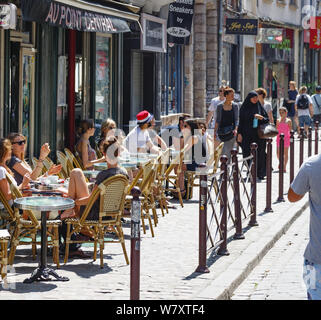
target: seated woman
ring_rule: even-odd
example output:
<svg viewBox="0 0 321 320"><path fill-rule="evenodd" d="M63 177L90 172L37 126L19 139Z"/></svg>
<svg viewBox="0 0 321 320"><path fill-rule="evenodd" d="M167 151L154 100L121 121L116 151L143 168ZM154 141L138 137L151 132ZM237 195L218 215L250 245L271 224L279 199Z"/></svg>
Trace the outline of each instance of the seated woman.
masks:
<svg viewBox="0 0 321 320"><path fill-rule="evenodd" d="M103 152L104 158L107 164L107 169L102 171L97 175L95 185L93 191L97 188L99 184L108 178L117 174L124 174L128 179L127 171L119 166L118 159L120 151L120 145L115 137L110 137L103 145ZM68 190L68 197L69 197L75 200L75 212L77 216L81 217L81 215L90 198L90 195L86 181L82 171L79 169L72 169L70 176L70 180ZM88 215L87 219L92 220L98 220L99 208L99 201L96 201Z"/></svg>
<svg viewBox="0 0 321 320"><path fill-rule="evenodd" d="M99 151L103 154L103 144L106 138L112 134L113 136L113 131L117 128L116 123L113 119L109 118L108 119L104 121L101 125L101 134L97 143Z"/></svg>
<svg viewBox="0 0 321 320"><path fill-rule="evenodd" d="M182 171L179 177L179 183L181 191L182 196L184 196L186 191L185 189L184 180L185 171L196 171L198 165L202 163L206 163L207 158L207 152L206 143L202 137L202 132L199 125L198 121L195 119L189 119L185 121L184 130L183 128L182 132L184 139L184 145L187 146L185 150Z"/></svg>
<svg viewBox="0 0 321 320"><path fill-rule="evenodd" d="M91 147L89 140L89 138L93 136L95 131L94 125L94 121L91 119L87 120L85 120L81 121L80 126L80 132L81 136L79 140L76 145L76 150L78 153L82 162L84 168L89 170L93 169L93 164L98 163L104 161L104 158L97 159L95 150Z"/></svg>
<svg viewBox="0 0 321 320"><path fill-rule="evenodd" d="M31 180L36 180L41 175L43 167L43 162L50 152L50 147L48 143L43 144L40 150L40 155L36 166L33 170L29 164L25 161L26 139L21 133L10 133L8 136L12 146L12 154L10 160L9 158L8 167L13 173L15 179L18 185L22 183L24 175L29 172ZM52 175L57 174L60 172L62 165L53 165L48 171L48 175Z"/></svg>
<svg viewBox="0 0 321 320"><path fill-rule="evenodd" d="M12 145L9 139L5 139L3 138L1 139L0 140L0 189L8 201L9 205L13 206L13 196L10 189L10 186L6 178L6 175L9 174L13 177L12 181L17 185L20 190L27 188L30 180L30 175L28 172L23 176L21 184L18 185L15 179L14 178L12 171L7 167L6 163L11 159L11 155L12 151L11 152Z"/></svg>

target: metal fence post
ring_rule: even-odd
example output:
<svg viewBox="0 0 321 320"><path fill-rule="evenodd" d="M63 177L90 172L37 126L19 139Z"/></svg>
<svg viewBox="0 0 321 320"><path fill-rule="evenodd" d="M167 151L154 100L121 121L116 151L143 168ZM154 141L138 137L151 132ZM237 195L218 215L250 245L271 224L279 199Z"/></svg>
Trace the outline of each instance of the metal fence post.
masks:
<svg viewBox="0 0 321 320"><path fill-rule="evenodd" d="M284 134L282 133L280 134L279 149L279 195L277 201L284 201L283 193L284 185Z"/></svg>
<svg viewBox="0 0 321 320"><path fill-rule="evenodd" d="M271 198L272 188L272 138L268 138L267 141L267 148L266 167L266 173L267 177L266 184L266 207L264 211L265 212L272 212L271 204L272 200Z"/></svg>
<svg viewBox="0 0 321 320"><path fill-rule="evenodd" d="M252 143L251 146L251 154L253 157L252 161L251 174L252 178L251 183L252 194L251 197L251 218L249 224L249 226L258 226L258 224L256 218L256 200L257 194L256 196L257 186L257 150L258 146L256 143Z"/></svg>
<svg viewBox="0 0 321 320"><path fill-rule="evenodd" d="M311 125L308 129L308 157L311 157L312 153L312 129Z"/></svg>
<svg viewBox="0 0 321 320"><path fill-rule="evenodd" d="M319 123L317 120L315 123L315 155L319 154L318 153L318 143L319 139L318 134Z"/></svg>
<svg viewBox="0 0 321 320"><path fill-rule="evenodd" d="M141 193L140 189L138 187L134 187L131 191L132 198L131 219L131 246L130 269L130 300L139 300L140 294L139 296L140 286L140 230L141 208L141 202L139 197Z"/></svg>
<svg viewBox="0 0 321 320"><path fill-rule="evenodd" d="M302 164L303 163L304 149L304 128L302 127L300 127L300 146L299 163L300 168Z"/></svg>
<svg viewBox="0 0 321 320"><path fill-rule="evenodd" d="M291 130L290 135L290 176L290 185L294 179L294 150L295 146L294 139L294 132L295 131Z"/></svg>
<svg viewBox="0 0 321 320"><path fill-rule="evenodd" d="M229 253L227 249L227 200L228 202L227 195L227 184L228 176L227 169L228 171L227 164L228 160L227 156L223 155L220 159L221 163L221 170L223 173L221 176L222 181L221 186L221 193L220 191L221 197L220 203L221 217L220 228L222 236L222 242L217 253L219 255L229 255Z"/></svg>
<svg viewBox="0 0 321 320"><path fill-rule="evenodd" d="M239 177L239 172L237 154L238 153L236 148L234 148L231 152L231 157L233 165L233 175L234 197L234 201L235 223L235 227L236 231L233 238L236 239L243 239L245 238L242 230L242 220L241 211L240 198Z"/></svg>
<svg viewBox="0 0 321 320"><path fill-rule="evenodd" d="M200 164L199 166L200 172L199 170L200 175L199 200L199 264L195 272L204 273L208 273L210 272L206 264L206 254L207 248L206 244L207 240L206 241L207 235L207 201L208 187L207 166L204 164Z"/></svg>

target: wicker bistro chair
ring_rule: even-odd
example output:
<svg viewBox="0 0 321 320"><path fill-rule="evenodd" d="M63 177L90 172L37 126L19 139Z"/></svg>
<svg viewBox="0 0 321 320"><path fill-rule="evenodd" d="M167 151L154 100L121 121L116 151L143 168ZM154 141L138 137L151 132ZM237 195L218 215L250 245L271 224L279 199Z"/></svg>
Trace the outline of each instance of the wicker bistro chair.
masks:
<svg viewBox="0 0 321 320"><path fill-rule="evenodd" d="M2 279L5 285L7 285L7 273L8 255L8 244L10 240L10 235L8 231L9 230L0 230L0 271Z"/></svg>
<svg viewBox="0 0 321 320"><path fill-rule="evenodd" d="M209 171L209 174L214 173L216 173L219 164L219 160L221 155L224 144L224 142L221 142L210 156L208 160L207 161L206 165ZM186 198L189 199L193 194L193 187L195 186L199 186L199 183L195 183L196 178L200 178L197 172L193 171L186 171L185 173L187 177L188 181L187 196Z"/></svg>
<svg viewBox="0 0 321 320"><path fill-rule="evenodd" d="M80 158L75 156L68 148L64 148L64 151L66 155L69 160L74 166L75 168L79 168L83 170L85 170L83 166Z"/></svg>
<svg viewBox="0 0 321 320"><path fill-rule="evenodd" d="M140 167L135 177L127 190L127 195L130 198L132 188L136 186L140 188L141 192L141 196L143 199L141 205L141 216L142 226L144 234L146 234L145 218L147 218L149 222L149 227L153 238L154 236L154 232L151 218L149 210L152 209L155 226L157 225L157 220L158 220L156 212L156 208L154 198L152 201L153 195L148 194L152 191L152 184L155 178L155 172L156 174L155 165L155 160L150 160ZM126 209L131 210L131 201L126 199Z"/></svg>
<svg viewBox="0 0 321 320"><path fill-rule="evenodd" d="M156 191L155 198L158 202L161 209L162 215L163 217L164 215L164 208L166 211L166 213L168 213L168 209L167 202L163 181L162 177L163 178L167 167L169 163L170 149L168 148L158 157L156 162L157 164L156 170L155 189Z"/></svg>
<svg viewBox="0 0 321 320"><path fill-rule="evenodd" d="M64 153L58 150L57 150L56 154L57 154L58 163L62 164L62 174L63 174L65 179L67 179L70 175L71 170L75 168L74 167L73 165Z"/></svg>
<svg viewBox="0 0 321 320"><path fill-rule="evenodd" d="M179 175L182 171L183 160L184 158L184 153L187 147L188 146L184 146L176 157L170 161L170 163L164 174L164 175L162 179L162 183L167 182L169 186L164 190L166 191L178 193L179 200L181 207L184 207L183 201L180 190L179 181ZM174 174L174 169L177 168L176 174Z"/></svg>
<svg viewBox="0 0 321 320"><path fill-rule="evenodd" d="M27 237L31 238L33 260L36 258L36 245L41 243L36 241L37 232L41 229L41 217L36 215L38 213L31 210L24 210L24 215L20 215L19 210L10 206L8 202L0 190L0 199L4 206L8 214L9 223L11 224L11 237L9 259L8 263L12 266L16 251L17 245L30 245L30 242L24 241L21 239ZM47 235L50 239L47 244L53 246L53 260L56 264L58 269L60 267L59 260L59 237L58 228L61 224L61 220L49 219L47 221ZM15 199L23 196L20 191L12 181L10 176L7 174L7 179L9 183L11 191Z"/></svg>
<svg viewBox="0 0 321 320"><path fill-rule="evenodd" d="M100 251L100 267L103 268L103 252L105 243L121 243L126 263L129 264L129 261L126 249L123 231L120 219L124 208L125 200L128 184L128 179L124 176L119 174L109 178L102 182L92 193L84 211L80 218L69 218L65 220L67 224L67 231L64 263L67 264L69 253L69 244L74 243L94 243L94 261L96 260L97 250L97 243L99 243ZM93 240L82 241L76 240L78 241L71 240L71 235L79 232L83 227L91 230L93 234ZM99 198L100 203L99 220L87 220L87 217L93 205L98 198ZM112 228L118 240L105 240L104 235L107 228ZM102 219L106 217L110 219L108 220ZM71 225L73 228L71 231Z"/></svg>

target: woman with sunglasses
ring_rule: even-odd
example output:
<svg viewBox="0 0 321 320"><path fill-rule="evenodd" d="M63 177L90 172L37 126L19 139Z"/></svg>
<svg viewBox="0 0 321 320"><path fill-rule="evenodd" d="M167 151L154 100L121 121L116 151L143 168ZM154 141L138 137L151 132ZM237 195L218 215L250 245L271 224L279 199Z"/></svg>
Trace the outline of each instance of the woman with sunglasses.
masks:
<svg viewBox="0 0 321 320"><path fill-rule="evenodd" d="M10 160L12 152L12 145L9 139L5 139L3 138L1 139L0 140L0 189L8 202L12 207L13 203L13 196L11 192L9 184L7 180L7 175L9 174L13 176L12 182L18 186L18 188L22 190L28 186L30 179L30 175L29 173L25 173L20 184L18 184L14 178L12 171L8 168L7 163Z"/></svg>
<svg viewBox="0 0 321 320"><path fill-rule="evenodd" d="M41 146L39 159L35 168L33 170L31 167L25 160L26 138L20 133L10 133L8 136L9 141L11 142L12 148L12 155L8 163L8 166L13 173L14 177L18 184L21 184L26 173L30 174L30 178L35 181L41 175L43 167L43 162L50 152L50 147L48 143L45 143ZM61 165L53 165L48 171L47 175L53 175L59 173L61 169Z"/></svg>

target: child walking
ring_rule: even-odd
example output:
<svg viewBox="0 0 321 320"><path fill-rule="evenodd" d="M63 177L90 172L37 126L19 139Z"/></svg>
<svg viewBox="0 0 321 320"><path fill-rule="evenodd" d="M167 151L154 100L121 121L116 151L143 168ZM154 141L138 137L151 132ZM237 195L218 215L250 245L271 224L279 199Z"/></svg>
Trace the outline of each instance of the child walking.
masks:
<svg viewBox="0 0 321 320"><path fill-rule="evenodd" d="M279 109L280 118L277 119L276 124L276 128L278 129L277 142L277 156L279 160L280 140L280 134L283 133L284 135L284 172L286 172L286 167L288 160L288 152L290 144L290 132L292 129L292 123L291 119L287 117L287 110L285 107L281 106Z"/></svg>

